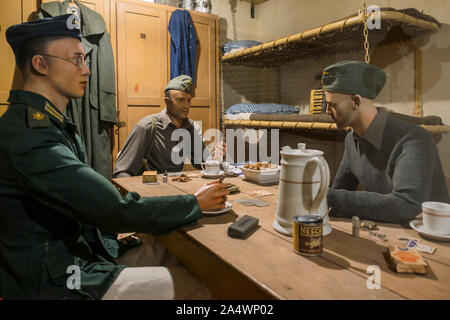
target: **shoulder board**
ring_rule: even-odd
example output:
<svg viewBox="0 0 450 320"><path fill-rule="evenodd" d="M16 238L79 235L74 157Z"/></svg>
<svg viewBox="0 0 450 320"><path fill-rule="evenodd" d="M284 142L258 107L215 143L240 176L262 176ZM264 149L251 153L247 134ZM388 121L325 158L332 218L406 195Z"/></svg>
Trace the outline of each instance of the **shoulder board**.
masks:
<svg viewBox="0 0 450 320"><path fill-rule="evenodd" d="M51 126L50 123L50 119L48 115L32 107L28 106L27 109L27 119L28 127L31 128L47 128Z"/></svg>

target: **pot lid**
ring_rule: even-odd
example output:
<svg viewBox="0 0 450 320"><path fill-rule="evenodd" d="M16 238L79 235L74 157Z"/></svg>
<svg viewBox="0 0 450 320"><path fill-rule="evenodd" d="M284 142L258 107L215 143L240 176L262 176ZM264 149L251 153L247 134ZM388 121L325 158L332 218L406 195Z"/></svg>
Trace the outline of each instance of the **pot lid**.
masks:
<svg viewBox="0 0 450 320"><path fill-rule="evenodd" d="M302 156L305 157L322 156L323 152L319 150L310 149L306 149L306 144L304 143L298 143L298 149L292 149L288 146L283 147L280 153L282 155Z"/></svg>

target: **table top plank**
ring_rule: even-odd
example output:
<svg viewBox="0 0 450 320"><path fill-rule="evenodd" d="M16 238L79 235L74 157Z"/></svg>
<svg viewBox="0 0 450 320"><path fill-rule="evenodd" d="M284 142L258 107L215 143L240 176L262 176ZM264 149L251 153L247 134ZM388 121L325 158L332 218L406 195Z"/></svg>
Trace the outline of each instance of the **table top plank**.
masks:
<svg viewBox="0 0 450 320"><path fill-rule="evenodd" d="M220 258L210 250L207 249L184 232L179 231L162 236L156 236L157 240L176 256L179 261L184 265L196 276L204 282L213 293L216 298L230 300L264 300L283 299L279 294L265 286L261 286L259 282L236 269L234 266ZM215 217L214 220L216 220L221 217ZM222 217L228 216L224 214Z"/></svg>
<svg viewBox="0 0 450 320"><path fill-rule="evenodd" d="M378 232L386 235L390 243L399 244L402 242L398 238L404 238L419 239L421 243L432 247L436 247L436 251L432 254L422 253L423 258L427 261L435 261L450 267L450 243L448 242L431 241L422 237L414 230L408 227L401 227L398 225L386 223L377 223L379 228ZM333 227L347 232L352 234L352 226L347 219L332 218ZM384 244L382 240L370 235L367 231L360 230L360 235L361 237Z"/></svg>
<svg viewBox="0 0 450 320"><path fill-rule="evenodd" d="M388 245L377 238L371 237L367 233L366 237L355 238L351 236L351 226L348 219L344 223L340 223L340 227L345 226L344 231L336 229L324 240L324 252L323 257L367 278L367 268L371 265L379 265L381 272L381 282L382 286L395 291L403 296L407 296L416 299L422 299L426 293L422 290L416 294L414 289L418 287L428 288L431 292L425 296L432 296L437 299L447 299L450 295L450 270L446 264L450 256L440 252L448 250L448 244L437 244L440 248L434 255L421 254L429 264L429 273L424 276L396 273L389 268L383 253L387 251ZM234 211L241 213L240 216L246 214L259 218L261 226L268 232L292 242L292 238L278 233L272 227L275 214L276 206L268 197L260 198L271 204L270 208L247 207L234 200L251 197L243 192L229 196L229 200L233 203ZM400 244L399 237L417 238L414 230L405 230L397 225L380 223L380 232L386 233L391 244ZM262 187L232 178L230 182L240 185L241 191L247 192L251 190L261 189L274 192L275 187L271 186ZM190 184L177 183L181 190L189 192ZM205 180L196 181L195 187L199 186ZM436 246L436 244L428 241L422 241L423 243ZM334 226L334 220L330 223ZM365 230L360 232L366 234Z"/></svg>
<svg viewBox="0 0 450 320"><path fill-rule="evenodd" d="M394 272L388 266L383 253L387 251L388 246L383 242L376 242L372 239L360 238L353 238L350 232L346 232L335 228L330 235L324 238L324 252L322 257L339 265L357 273L366 278L368 277L367 268L372 265L376 265L380 267L381 275L381 285L386 288L393 290L403 296L418 299L424 298L426 296L432 296L437 299L447 299L450 295L450 268L440 265L443 263L429 259L430 272L424 276L400 274ZM260 225L269 232L286 240L292 245L292 238L281 234L273 229L272 224L274 220L276 207L274 204L269 207L260 208L254 207L246 207L233 201L234 197L232 201L236 212L245 212L260 219ZM428 295L422 290L415 295L418 287L426 288L430 291ZM346 224L351 226L351 222L347 220ZM330 225L335 226L332 220Z"/></svg>
<svg viewBox="0 0 450 320"><path fill-rule="evenodd" d="M276 232L272 226L274 220L278 190L278 186L263 186L255 185L239 178L226 178L228 182L239 185L241 192L228 197L233 204L233 210L221 216L202 218L197 226L184 230L187 239L195 240L220 259L246 276L249 280L266 288L269 295L286 299L298 299L302 298L315 299L402 299L446 299L450 298L450 285L449 248L448 244L422 241L439 248L434 255L423 254L429 265L429 272L426 276L406 274L398 274L389 269L383 255L388 246L380 240L369 236L361 232L361 238L352 238L351 233L351 220L332 220L333 232L324 239L324 253L319 257L303 257L292 252L292 238ZM197 177L186 183L172 181L170 177L168 182L157 185L143 185L139 177L113 179L117 186L130 191L136 191L142 196L155 196L192 193L210 180ZM259 218L261 227L245 240L231 238L227 236L227 228L238 217L246 214ZM247 207L234 201L243 198L252 198L248 193L257 189L270 191L274 194L260 199L270 203L268 207ZM366 285L366 281L369 276L366 272L368 265L376 265L380 267L382 288L378 290L369 290ZM419 237L414 231L400 228L396 225L380 224L380 232L387 234L390 240L400 236Z"/></svg>
<svg viewBox="0 0 450 320"><path fill-rule="evenodd" d="M334 263L320 257L312 257L308 258L295 254L292 250L292 244L260 228L245 240L232 238L227 236L227 228L232 223L212 223L217 217L208 217L200 220L198 226L187 229L187 234L242 272L246 273L248 277L262 283L285 299L298 299L302 297L310 299L342 299L343 296L349 299L399 299L399 296L385 289L379 290L368 290L365 280ZM314 274L314 281L311 281L311 274ZM329 290L333 287L339 288L339 290Z"/></svg>

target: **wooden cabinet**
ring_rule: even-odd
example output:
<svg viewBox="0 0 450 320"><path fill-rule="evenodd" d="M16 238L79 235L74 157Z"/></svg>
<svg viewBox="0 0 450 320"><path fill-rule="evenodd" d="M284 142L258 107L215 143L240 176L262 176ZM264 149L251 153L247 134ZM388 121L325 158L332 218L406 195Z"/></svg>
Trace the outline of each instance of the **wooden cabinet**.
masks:
<svg viewBox="0 0 450 320"><path fill-rule="evenodd" d="M159 112L164 108L164 89L170 79L170 35L167 30L171 14L178 8L168 6L149 4L131 0L117 1L117 57L119 118L120 124L118 144L118 150L122 148L129 134L134 126L139 120L147 115ZM212 15L191 12L192 17L199 41L198 49L197 81L189 117L194 120L202 121L202 131L217 127L218 122L217 101L217 67L218 57L217 34L217 17Z"/></svg>
<svg viewBox="0 0 450 320"><path fill-rule="evenodd" d="M140 119L146 115L160 111L164 98L162 92L167 82L167 57L166 53L167 41L165 29L166 21L166 12L155 7L118 2L117 7L117 51L118 89L119 115L120 121L127 124L119 130L119 149L123 146L132 128Z"/></svg>
<svg viewBox="0 0 450 320"><path fill-rule="evenodd" d="M168 24L172 13L177 7L147 3L139 0L78 0L83 4L101 14L111 35L113 50L116 60L115 64L117 84L117 106L121 126L112 139L113 151L112 158L116 158L117 153L123 146L134 125L146 115L158 112L164 108L164 89L170 79L170 35L168 31ZM197 62L197 81L189 118L202 122L202 129L217 128L219 123L218 90L218 16L190 11L199 40ZM22 79L14 64L14 56L5 38L5 31L10 25L30 20L31 13L39 9L41 3L50 2L55 0L0 0L0 69L2 73L0 80L0 116L6 110L9 91L13 88L20 87Z"/></svg>
<svg viewBox="0 0 450 320"><path fill-rule="evenodd" d="M0 82L0 104L2 104L0 111L1 115L6 109L6 104L9 96L9 92L13 86L14 79L15 79L15 71L14 55L6 39L5 32L10 26L22 22L22 2L15 0L2 0L0 3L0 66L1 73Z"/></svg>
<svg viewBox="0 0 450 320"><path fill-rule="evenodd" d="M14 55L9 45L6 40L5 33L10 26L18 23L30 21L31 14L37 10L38 1L34 0L0 0L0 69L1 73L0 82L0 117L7 109L8 105L7 100L9 96L9 90L21 87L23 80L21 75L15 65Z"/></svg>
<svg viewBox="0 0 450 320"><path fill-rule="evenodd" d="M8 105L7 101L10 89L21 88L23 80L14 62L14 55L9 45L6 40L5 33L8 27L15 24L32 20L32 14L38 10L41 3L50 2L55 0L0 0L0 68L2 76L0 78L0 117L6 110ZM80 2L101 14L105 19L109 31L110 29L110 17L109 12L110 4L110 0L81 0Z"/></svg>
<svg viewBox="0 0 450 320"><path fill-rule="evenodd" d="M198 60L197 73L197 81L189 117L198 121L202 121L202 129L204 131L210 128L218 128L218 110L216 101L217 95L216 77L218 70L216 58L218 57L216 42L216 19L212 16L198 15L194 13L191 14L199 41L197 45ZM167 50L170 52L170 48Z"/></svg>

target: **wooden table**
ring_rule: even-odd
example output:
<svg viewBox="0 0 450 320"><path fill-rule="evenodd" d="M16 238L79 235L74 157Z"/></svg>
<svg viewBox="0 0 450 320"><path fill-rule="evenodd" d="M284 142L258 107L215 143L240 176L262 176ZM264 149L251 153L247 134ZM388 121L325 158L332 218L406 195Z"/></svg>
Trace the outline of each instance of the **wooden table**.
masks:
<svg viewBox="0 0 450 320"><path fill-rule="evenodd" d="M239 185L241 192L228 197L234 208L225 214L201 218L196 226L177 231L158 238L191 272L204 281L219 299L450 299L450 243L428 241L421 238L421 242L438 248L434 254L422 254L429 266L427 275L399 274L389 269L384 256L388 243L400 243L398 237L420 238L414 230L392 224L379 224L379 232L387 235L387 243L361 230L361 238L353 238L351 221L346 219L332 219L331 223L333 230L324 240L324 251L321 256L307 257L295 254L292 249L292 238L281 234L274 230L272 226L276 209L278 186L259 186L237 177L225 181ZM192 193L209 180L198 177L184 183L174 181L169 177L168 183L163 183L160 176L158 185L141 184L141 177L113 179L114 184L123 192L134 191L143 196L160 196ZM246 214L256 217L260 220L260 227L245 240L232 238L227 235L228 226L237 219ZM255 190L267 190L273 194L260 198L270 204L266 207L247 207L234 201L244 198L252 198L248 193ZM367 283L372 274L367 273L367 268L373 265L378 266L381 272L381 289L369 289Z"/></svg>

